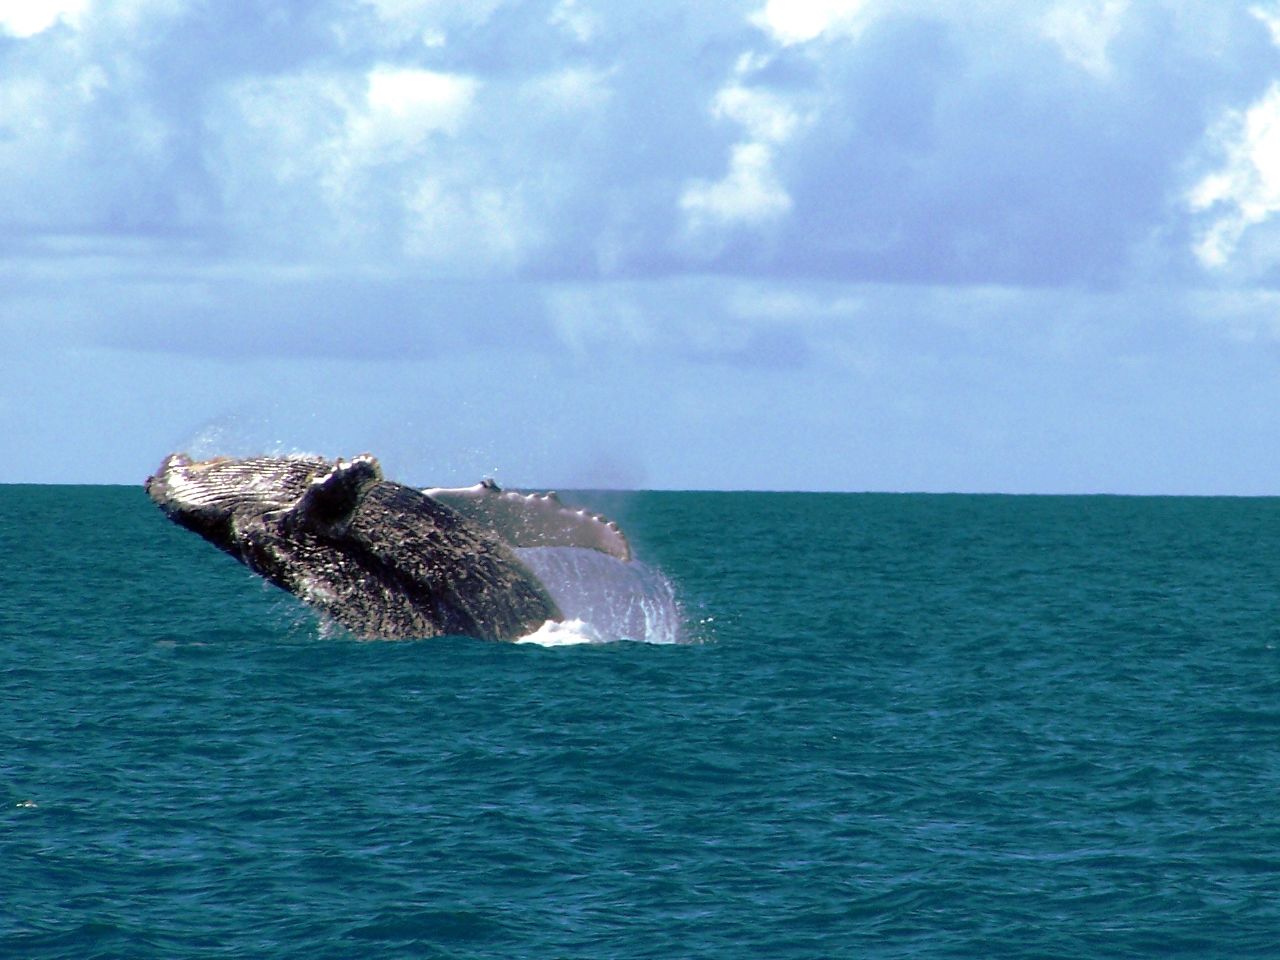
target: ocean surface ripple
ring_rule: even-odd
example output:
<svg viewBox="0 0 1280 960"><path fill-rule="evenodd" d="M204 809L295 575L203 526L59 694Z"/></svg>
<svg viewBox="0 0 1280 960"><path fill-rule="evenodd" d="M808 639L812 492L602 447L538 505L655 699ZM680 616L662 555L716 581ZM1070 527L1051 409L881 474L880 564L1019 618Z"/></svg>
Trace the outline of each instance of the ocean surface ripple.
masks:
<svg viewBox="0 0 1280 960"><path fill-rule="evenodd" d="M429 957L735 958L1276 957L1280 936L1280 500L642 493L600 503L623 523L645 560L674 583L691 643L622 642L552 647L452 639L367 643L328 633L302 605L162 518L136 489L0 486L0 691L0 955L26 958Z"/></svg>

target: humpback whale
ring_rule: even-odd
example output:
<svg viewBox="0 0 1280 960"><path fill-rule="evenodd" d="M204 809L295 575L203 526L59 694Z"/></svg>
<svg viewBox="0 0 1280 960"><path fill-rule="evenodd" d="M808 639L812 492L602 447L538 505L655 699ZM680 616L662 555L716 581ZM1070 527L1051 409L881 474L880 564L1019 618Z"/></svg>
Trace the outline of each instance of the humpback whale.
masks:
<svg viewBox="0 0 1280 960"><path fill-rule="evenodd" d="M419 489L384 479L378 460L366 453L349 460L300 455L195 460L183 453L170 454L143 484L148 495L172 521L196 533L362 638L393 639L459 634L485 639L514 640L563 615L539 578L517 557L517 549L570 546L590 549L629 562L631 548L617 524L590 512L565 506L555 494L506 492L490 479L472 487Z"/></svg>

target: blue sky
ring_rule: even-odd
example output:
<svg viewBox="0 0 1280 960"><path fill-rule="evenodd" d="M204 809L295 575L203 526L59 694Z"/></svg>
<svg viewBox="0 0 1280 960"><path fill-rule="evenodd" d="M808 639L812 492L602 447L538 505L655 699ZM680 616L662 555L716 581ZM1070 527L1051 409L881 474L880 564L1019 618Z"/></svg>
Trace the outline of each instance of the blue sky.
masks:
<svg viewBox="0 0 1280 960"><path fill-rule="evenodd" d="M0 0L0 481L138 483L172 449L202 454L298 450L337 456L373 451L395 478L443 486L491 475L512 486L1256 494L1280 490L1280 3L807 0L698 3L616 0L348 0L222 4L201 0Z"/></svg>

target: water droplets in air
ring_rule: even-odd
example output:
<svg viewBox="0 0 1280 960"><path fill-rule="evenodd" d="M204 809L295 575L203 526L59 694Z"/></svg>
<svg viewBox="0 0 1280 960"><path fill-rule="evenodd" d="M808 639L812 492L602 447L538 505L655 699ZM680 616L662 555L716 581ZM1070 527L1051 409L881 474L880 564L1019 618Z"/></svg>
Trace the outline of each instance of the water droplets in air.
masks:
<svg viewBox="0 0 1280 960"><path fill-rule="evenodd" d="M663 644L682 642L685 638L681 612L671 582L658 570L638 561L625 562L595 550L566 547L539 547L517 549L518 558L542 581L566 619L561 623L550 622L521 640L548 646L626 640Z"/></svg>

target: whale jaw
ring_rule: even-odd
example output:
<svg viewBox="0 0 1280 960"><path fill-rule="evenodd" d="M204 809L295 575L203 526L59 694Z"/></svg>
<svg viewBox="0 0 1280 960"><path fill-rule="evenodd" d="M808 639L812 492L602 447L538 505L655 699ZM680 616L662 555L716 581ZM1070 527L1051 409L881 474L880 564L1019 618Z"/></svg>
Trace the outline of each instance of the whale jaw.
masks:
<svg viewBox="0 0 1280 960"><path fill-rule="evenodd" d="M171 454L144 484L149 497L176 523L194 531L276 585L290 591L360 637L390 639L456 634L511 641L561 616L543 586L498 536L413 488L385 480L376 459L366 453L349 461L309 457L261 457L194 461L184 454Z"/></svg>

